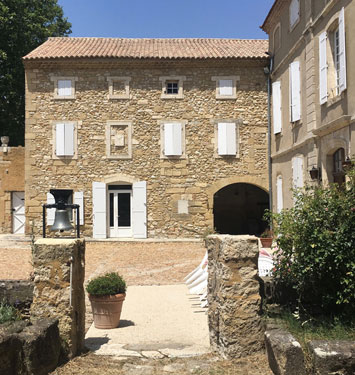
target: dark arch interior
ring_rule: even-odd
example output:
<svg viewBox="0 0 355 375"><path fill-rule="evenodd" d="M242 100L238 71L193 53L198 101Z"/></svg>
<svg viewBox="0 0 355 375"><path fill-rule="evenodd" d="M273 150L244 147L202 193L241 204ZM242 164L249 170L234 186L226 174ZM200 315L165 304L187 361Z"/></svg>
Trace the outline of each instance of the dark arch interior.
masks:
<svg viewBox="0 0 355 375"><path fill-rule="evenodd" d="M250 184L242 183L235 183L227 186L221 189L214 194L214 203L213 207L214 217L214 227L217 233L238 235L242 234L259 235L264 231L267 226L266 222L262 220L265 209L269 209L269 195L262 189Z"/></svg>

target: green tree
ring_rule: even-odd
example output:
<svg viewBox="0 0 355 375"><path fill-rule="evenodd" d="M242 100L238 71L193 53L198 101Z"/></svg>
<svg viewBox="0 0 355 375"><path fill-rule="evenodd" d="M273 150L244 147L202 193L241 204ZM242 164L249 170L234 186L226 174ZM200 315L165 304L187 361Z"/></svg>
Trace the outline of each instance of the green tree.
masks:
<svg viewBox="0 0 355 375"><path fill-rule="evenodd" d="M277 259L276 269L274 275L281 282L294 288L298 297L299 307L304 309L310 314L320 312L327 316L354 318L355 310L355 168L348 171L349 183L341 188L336 185L325 187L308 187L303 191L296 191L294 207L272 215L277 245L280 250Z"/></svg>
<svg viewBox="0 0 355 375"><path fill-rule="evenodd" d="M71 25L63 15L63 9L57 4L57 0L0 0L0 135L10 135L10 144L14 146L24 144L25 102L25 79L22 58L24 56L44 42L48 37L55 36L67 36L71 31Z"/></svg>

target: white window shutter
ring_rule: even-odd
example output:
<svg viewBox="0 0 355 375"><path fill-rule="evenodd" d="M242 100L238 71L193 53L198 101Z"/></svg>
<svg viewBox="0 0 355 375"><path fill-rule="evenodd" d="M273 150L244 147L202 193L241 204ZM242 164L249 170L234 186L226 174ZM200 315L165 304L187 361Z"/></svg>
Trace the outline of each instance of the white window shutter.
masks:
<svg viewBox="0 0 355 375"><path fill-rule="evenodd" d="M345 18L344 7L343 7L340 12L339 18L338 23L339 21L339 61L340 65L339 78L339 94L343 92L347 87L346 66L346 54L345 31Z"/></svg>
<svg viewBox="0 0 355 375"><path fill-rule="evenodd" d="M233 80L225 80L221 79L223 80L219 80L219 94L223 96L232 96L233 94Z"/></svg>
<svg viewBox="0 0 355 375"><path fill-rule="evenodd" d="M167 156L177 156L182 155L182 127L180 123L168 123L164 124L164 154Z"/></svg>
<svg viewBox="0 0 355 375"><path fill-rule="evenodd" d="M74 204L78 204L79 206L79 215L80 215L79 219L80 221L80 225L83 225L84 223L84 201L83 192L74 192ZM76 220L75 223L76 225ZM76 213L76 210L75 211Z"/></svg>
<svg viewBox="0 0 355 375"><path fill-rule="evenodd" d="M61 124L56 124L56 132L55 130L56 138L56 155L59 156L64 156L65 154L65 124L59 123Z"/></svg>
<svg viewBox="0 0 355 375"><path fill-rule="evenodd" d="M65 140L64 151L66 156L73 156L74 154L74 124L68 123L66 124L65 125L65 130L64 132L65 136Z"/></svg>
<svg viewBox="0 0 355 375"><path fill-rule="evenodd" d="M280 213L283 208L283 198L282 181L282 176L279 175L277 178L276 183L277 204L277 213Z"/></svg>
<svg viewBox="0 0 355 375"><path fill-rule="evenodd" d="M146 198L146 181L140 181L133 184L132 188L133 192L133 199L132 216L132 220L133 238L147 238L147 221Z"/></svg>
<svg viewBox="0 0 355 375"><path fill-rule="evenodd" d="M292 159L293 177L293 184L294 188L302 188L304 184L303 183L303 157L301 156L297 156Z"/></svg>
<svg viewBox="0 0 355 375"><path fill-rule="evenodd" d="M236 127L235 123L218 123L218 154L221 155L235 155L236 153Z"/></svg>
<svg viewBox="0 0 355 375"><path fill-rule="evenodd" d="M93 238L107 238L107 230L106 223L107 219L106 210L106 184L101 182L93 182L92 186L92 190L93 216Z"/></svg>
<svg viewBox="0 0 355 375"><path fill-rule="evenodd" d="M55 216L55 208L47 208L46 211L46 219L47 225L53 225ZM54 204L55 202L54 196L50 193L48 191L47 196L47 204Z"/></svg>
<svg viewBox="0 0 355 375"><path fill-rule="evenodd" d="M58 96L70 96L72 95L71 80L58 80Z"/></svg>
<svg viewBox="0 0 355 375"><path fill-rule="evenodd" d="M291 113L291 122L294 122L300 120L301 101L300 92L300 65L299 61L296 61L290 64L290 97L291 101L290 105Z"/></svg>
<svg viewBox="0 0 355 375"><path fill-rule="evenodd" d="M272 84L272 93L273 115L273 122L274 134L277 134L281 132L282 128L281 104L281 81L277 81Z"/></svg>
<svg viewBox="0 0 355 375"><path fill-rule="evenodd" d="M327 34L328 33L324 32L319 36L319 88L320 100L320 104L324 104L327 100L327 74L328 72L327 55L326 51L327 47Z"/></svg>

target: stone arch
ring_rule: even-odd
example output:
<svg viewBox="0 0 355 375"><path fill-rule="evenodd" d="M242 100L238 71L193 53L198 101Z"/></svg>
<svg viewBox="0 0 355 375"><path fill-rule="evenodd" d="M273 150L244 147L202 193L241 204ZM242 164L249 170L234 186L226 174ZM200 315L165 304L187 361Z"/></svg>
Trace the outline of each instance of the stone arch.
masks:
<svg viewBox="0 0 355 375"><path fill-rule="evenodd" d="M345 156L349 154L349 146L347 141L343 138L337 137L339 138L334 138L326 142L326 149L322 152L321 156L322 176L323 183L326 184L332 182L333 159L333 155L339 148L343 148L345 151Z"/></svg>
<svg viewBox="0 0 355 375"><path fill-rule="evenodd" d="M118 183L128 183L132 184L136 182L141 181L135 177L128 175L120 173L117 174L109 175L104 177L102 180L107 186L107 184Z"/></svg>

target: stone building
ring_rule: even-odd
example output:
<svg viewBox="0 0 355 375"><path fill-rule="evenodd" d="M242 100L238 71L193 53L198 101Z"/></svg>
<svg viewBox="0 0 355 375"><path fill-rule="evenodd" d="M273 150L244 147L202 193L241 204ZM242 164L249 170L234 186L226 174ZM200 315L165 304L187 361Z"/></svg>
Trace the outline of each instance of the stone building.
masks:
<svg viewBox="0 0 355 375"><path fill-rule="evenodd" d="M243 233L258 234L264 229L265 224L261 219L264 209L268 207L267 140L267 89L264 68L267 64L267 40L183 39L51 38L24 58L26 77L26 160L25 164L27 233L32 225L38 234L42 224L42 204L53 201L49 189L73 189L72 201L81 205L81 228L85 235L97 238L151 238L198 237L214 228L221 233L239 234ZM53 222L53 213L48 210L48 223Z"/></svg>
<svg viewBox="0 0 355 375"><path fill-rule="evenodd" d="M8 147L8 136L1 136L0 159L0 233L2 234L6 233L23 234L25 231L25 209L24 200L25 196L24 192L25 184L25 167L24 169L25 149L22 147Z"/></svg>
<svg viewBox="0 0 355 375"><path fill-rule="evenodd" d="M342 183L345 179L342 163L347 159L355 158L355 65L351 64L355 56L355 2L348 0L276 0L266 18L262 27L269 35L269 52L272 57L272 109L273 115L271 141L272 173L272 196L274 211L293 206L292 187L303 187L305 183ZM313 182L309 173L313 168Z"/></svg>

